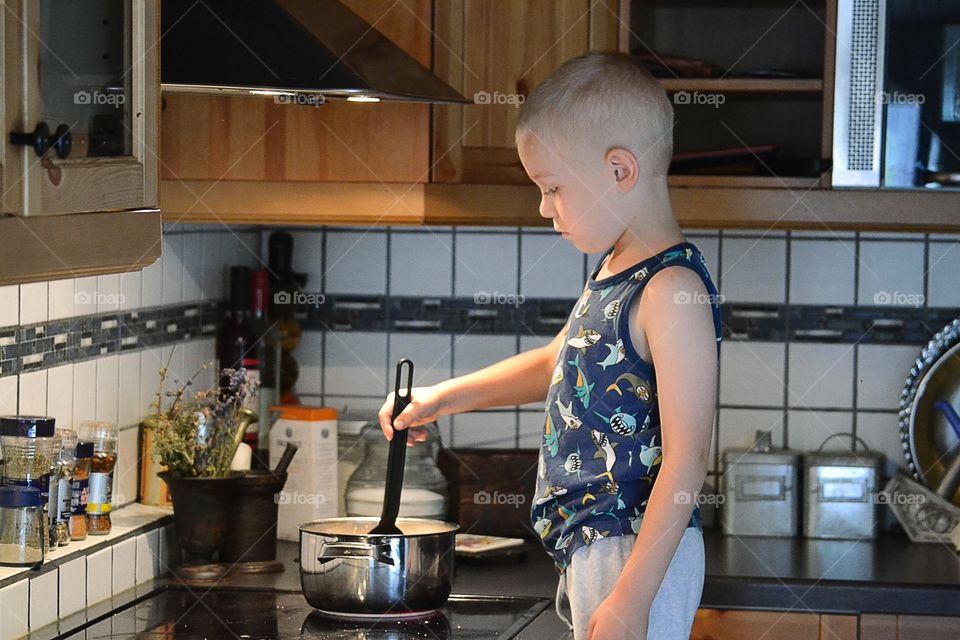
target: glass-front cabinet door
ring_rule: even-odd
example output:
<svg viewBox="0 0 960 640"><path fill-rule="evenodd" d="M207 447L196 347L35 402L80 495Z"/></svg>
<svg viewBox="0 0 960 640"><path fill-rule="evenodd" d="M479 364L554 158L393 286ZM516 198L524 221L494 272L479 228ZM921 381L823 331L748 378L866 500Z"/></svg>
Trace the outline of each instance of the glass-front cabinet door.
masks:
<svg viewBox="0 0 960 640"><path fill-rule="evenodd" d="M8 133L5 152L4 187L19 197L19 208L10 197L5 197L6 208L22 215L40 215L153 208L157 206L157 131L159 115L158 34L158 0L0 0L4 6L5 102Z"/></svg>

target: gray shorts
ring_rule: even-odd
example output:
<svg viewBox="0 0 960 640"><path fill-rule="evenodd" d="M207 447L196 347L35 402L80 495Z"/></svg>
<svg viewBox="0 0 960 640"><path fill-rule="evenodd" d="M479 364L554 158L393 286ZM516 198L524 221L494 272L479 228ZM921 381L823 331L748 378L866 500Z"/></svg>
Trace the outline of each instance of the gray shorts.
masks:
<svg viewBox="0 0 960 640"><path fill-rule="evenodd" d="M633 534L599 539L590 545L581 548L575 552L565 573L560 577L556 599L556 612L573 632L574 640L587 640L587 631L590 617L612 590L633 549L637 537ZM705 569L703 533L695 527L687 527L651 605L646 640L685 640L689 638L702 593ZM564 613L564 609L570 609L569 619ZM566 595L567 606L562 605Z"/></svg>

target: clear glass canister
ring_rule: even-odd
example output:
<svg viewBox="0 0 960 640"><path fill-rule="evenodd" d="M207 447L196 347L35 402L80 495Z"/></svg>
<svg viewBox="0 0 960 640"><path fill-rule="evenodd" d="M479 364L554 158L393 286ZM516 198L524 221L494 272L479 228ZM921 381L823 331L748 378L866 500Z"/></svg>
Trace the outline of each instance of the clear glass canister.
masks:
<svg viewBox="0 0 960 640"><path fill-rule="evenodd" d="M363 428L371 423L368 421L340 416L338 422L337 444L338 448L337 464L338 470L338 516L346 516L346 494L348 481L362 461L364 456L364 447L361 435Z"/></svg>
<svg viewBox="0 0 960 640"><path fill-rule="evenodd" d="M86 508L87 520L87 532L91 535L104 535L110 533L112 526L110 515L112 504L112 489L113 471L117 462L118 431L116 425L110 423L93 421L84 421L79 428L78 433L80 441L93 443L93 453L88 484L88 496Z"/></svg>
<svg viewBox="0 0 960 640"><path fill-rule="evenodd" d="M16 486L0 486L0 565L13 566L31 566L41 564L45 558L46 546L44 532L47 528L46 519L43 508L44 504L40 491L36 487Z"/></svg>
<svg viewBox="0 0 960 640"><path fill-rule="evenodd" d="M419 428L427 429L427 440L407 449L404 471L404 477L399 516L443 520L447 512L448 498L447 482L437 466L437 458L442 445L436 422ZM346 508L348 516L380 516L382 511L389 444L377 423L364 427L361 436L364 448L364 458L347 483Z"/></svg>
<svg viewBox="0 0 960 640"><path fill-rule="evenodd" d="M78 434L71 429L57 429L56 434L60 439L61 444L56 466L57 493L56 510L54 519L57 544L64 546L70 542L69 527L69 521L72 510L72 485L76 464L76 458L75 454L78 441Z"/></svg>
<svg viewBox="0 0 960 640"><path fill-rule="evenodd" d="M51 417L18 415L0 417L0 439L4 460L2 474L2 485L34 487L39 490L44 512L44 521L49 522L49 510L51 471L56 461L58 440L55 436L55 419ZM49 527L46 527L45 542L49 543Z"/></svg>

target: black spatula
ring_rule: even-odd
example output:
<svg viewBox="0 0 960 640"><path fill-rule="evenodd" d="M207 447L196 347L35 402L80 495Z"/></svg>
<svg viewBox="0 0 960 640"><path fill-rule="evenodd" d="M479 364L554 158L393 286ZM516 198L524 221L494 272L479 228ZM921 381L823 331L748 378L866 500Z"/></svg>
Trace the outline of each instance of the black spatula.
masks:
<svg viewBox="0 0 960 640"><path fill-rule="evenodd" d="M409 428L400 430L394 430L394 434L389 446L383 507L379 524L367 535L394 535L403 533L395 524L399 512ZM413 377L413 364L411 360L404 358L399 360L396 367L394 408L392 413L391 424L410 403ZM407 384L401 396L403 367L408 364Z"/></svg>

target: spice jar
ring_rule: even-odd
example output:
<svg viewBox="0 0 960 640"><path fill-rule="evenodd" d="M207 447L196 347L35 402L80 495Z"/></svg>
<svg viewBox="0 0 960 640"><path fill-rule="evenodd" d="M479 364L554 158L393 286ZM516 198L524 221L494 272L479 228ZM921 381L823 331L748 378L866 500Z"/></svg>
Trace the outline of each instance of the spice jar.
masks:
<svg viewBox="0 0 960 640"><path fill-rule="evenodd" d="M43 507L44 503L39 489L35 487L19 486L2 486L0 490L0 565L15 566L31 566L41 564L44 560L46 549L44 534L47 528Z"/></svg>
<svg viewBox="0 0 960 640"><path fill-rule="evenodd" d="M59 546L65 546L70 542L69 527L69 521L72 510L72 480L76 463L75 452L78 440L77 433L71 429L57 429L56 434L60 439L61 445L56 464L57 496L54 523L54 529L56 533L56 540Z"/></svg>
<svg viewBox="0 0 960 640"><path fill-rule="evenodd" d="M44 513L44 521L49 522L50 475L56 456L55 419L51 417L22 415L0 417L0 445L3 451L4 459L2 485L35 487L39 490ZM44 536L45 548L49 546L49 526L46 526Z"/></svg>
<svg viewBox="0 0 960 640"><path fill-rule="evenodd" d="M115 425L106 422L84 421L79 428L79 440L93 443L93 450L88 486L88 499L86 507L88 535L104 535L110 532L112 525L110 516L112 497L112 477L117 458L118 432Z"/></svg>
<svg viewBox="0 0 960 640"><path fill-rule="evenodd" d="M87 536L87 523L86 508L88 501L88 484L94 448L93 442L78 442L75 449L75 455L76 461L71 486L71 499L69 525L70 539L76 541L85 540Z"/></svg>

